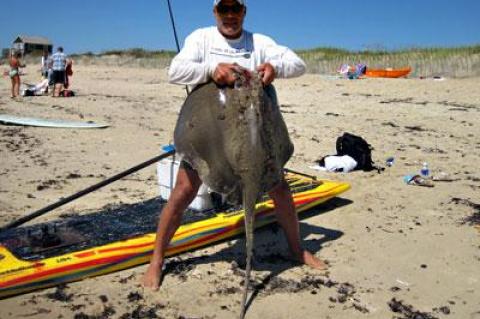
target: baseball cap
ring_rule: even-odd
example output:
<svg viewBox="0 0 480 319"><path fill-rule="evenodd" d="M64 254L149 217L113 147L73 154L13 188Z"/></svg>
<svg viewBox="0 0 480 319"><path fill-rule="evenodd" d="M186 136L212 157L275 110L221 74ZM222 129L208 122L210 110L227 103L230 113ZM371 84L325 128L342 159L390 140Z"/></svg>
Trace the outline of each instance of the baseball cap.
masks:
<svg viewBox="0 0 480 319"><path fill-rule="evenodd" d="M235 0L241 5L246 6L246 0ZM217 6L221 1L222 0L214 0L214 6Z"/></svg>

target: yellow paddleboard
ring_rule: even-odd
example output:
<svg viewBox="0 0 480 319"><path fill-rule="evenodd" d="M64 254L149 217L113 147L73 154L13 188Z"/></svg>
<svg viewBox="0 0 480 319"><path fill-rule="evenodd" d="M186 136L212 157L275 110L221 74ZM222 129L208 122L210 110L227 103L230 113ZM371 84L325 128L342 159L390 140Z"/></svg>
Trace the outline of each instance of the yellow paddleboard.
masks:
<svg viewBox="0 0 480 319"><path fill-rule="evenodd" d="M138 211L147 210L138 205L137 211L130 221L121 221L126 212L102 213L103 218L110 218L106 224L94 219L88 220L89 216L81 216L71 221L67 219L43 224L9 230L0 234L0 298L16 295L43 288L105 274L142 264L147 263L151 256L155 237L156 219L158 212L158 206L153 210L150 222L142 221L136 225L139 216ZM244 213L239 206L211 212L209 216L203 218L202 213L191 213L200 216L200 220L187 222L177 230L167 251L167 257L230 238L244 232ZM304 175L286 172L286 178L291 188L297 213L305 211L345 191L351 187L347 183L314 179ZM274 206L272 200L265 196L256 206L255 228L275 222ZM127 230L120 236L111 234L107 227L111 222L114 228ZM143 231L140 226L146 224L151 227L150 231ZM95 239L90 236L95 227L101 227L101 231L94 232ZM114 220L120 220L120 224L116 225Z"/></svg>

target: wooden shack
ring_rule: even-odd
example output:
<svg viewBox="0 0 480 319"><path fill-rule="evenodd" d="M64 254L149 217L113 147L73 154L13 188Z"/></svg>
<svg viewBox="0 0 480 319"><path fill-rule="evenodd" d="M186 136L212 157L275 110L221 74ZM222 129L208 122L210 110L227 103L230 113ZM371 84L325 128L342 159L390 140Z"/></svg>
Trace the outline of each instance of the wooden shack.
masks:
<svg viewBox="0 0 480 319"><path fill-rule="evenodd" d="M24 55L33 54L42 55L44 51L48 51L51 55L53 48L53 46L50 40L44 37L34 36L28 36L20 35L13 41L12 48L15 50L19 50Z"/></svg>

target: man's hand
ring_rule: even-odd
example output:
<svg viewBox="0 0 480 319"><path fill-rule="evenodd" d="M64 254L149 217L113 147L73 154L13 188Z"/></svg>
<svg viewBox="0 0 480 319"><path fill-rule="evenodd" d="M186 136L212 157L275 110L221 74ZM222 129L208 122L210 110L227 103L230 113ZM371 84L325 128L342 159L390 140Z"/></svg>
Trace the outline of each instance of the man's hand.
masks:
<svg viewBox="0 0 480 319"><path fill-rule="evenodd" d="M271 64L269 63L264 63L257 67L257 71L260 73L263 84L266 86L270 84L274 81L276 74L275 75L275 70Z"/></svg>
<svg viewBox="0 0 480 319"><path fill-rule="evenodd" d="M236 79L237 79L238 73L242 73L243 72L243 68L236 64L223 63L219 63L216 68L212 76L213 81L220 85L232 85L234 84Z"/></svg>

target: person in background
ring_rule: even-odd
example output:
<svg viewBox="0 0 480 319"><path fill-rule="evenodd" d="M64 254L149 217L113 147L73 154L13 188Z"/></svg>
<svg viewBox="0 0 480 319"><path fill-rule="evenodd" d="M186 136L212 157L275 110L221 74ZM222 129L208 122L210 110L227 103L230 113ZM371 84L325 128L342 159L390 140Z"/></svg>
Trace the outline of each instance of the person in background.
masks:
<svg viewBox="0 0 480 319"><path fill-rule="evenodd" d="M71 85L70 77L73 75L73 60L71 59L67 59L66 69L65 86L64 84L65 89L69 89Z"/></svg>
<svg viewBox="0 0 480 319"><path fill-rule="evenodd" d="M48 78L49 70L49 52L46 50L44 50L41 60L41 74L43 78Z"/></svg>
<svg viewBox="0 0 480 319"><path fill-rule="evenodd" d="M50 58L48 50L44 50L41 60L41 68L42 82L43 84L43 80L47 79L47 88L45 92L43 93L48 93L48 86L50 85L51 81L51 77L52 71L50 67L49 66L49 62Z"/></svg>
<svg viewBox="0 0 480 319"><path fill-rule="evenodd" d="M236 79L235 73L239 66L243 67L251 72L255 71L260 72L264 86L270 85L277 78L288 78L300 76L305 72L305 64L293 51L286 47L277 44L269 37L256 33L249 32L243 29L243 24L247 9L245 0L215 0L213 10L217 26L196 30L186 38L184 47L172 61L169 71L169 82L177 84L188 85L192 87L209 81L213 81L220 85L233 85ZM168 202L162 211L158 225L152 258L150 264L143 277L143 285L154 290L159 288L165 254L170 241L180 224L183 212L196 195L201 183L198 172L183 161L178 171L176 184ZM268 192L275 204L277 220L284 231L293 259L298 262L316 269L325 270L327 265L307 250L302 247L299 230L299 223L289 187L285 180Z"/></svg>
<svg viewBox="0 0 480 319"><path fill-rule="evenodd" d="M54 87L53 93L53 97L59 97L61 92L64 88L66 77L66 73L67 57L63 51L63 47L57 47L57 52L52 55L49 61L49 66L52 70L52 80Z"/></svg>
<svg viewBox="0 0 480 319"><path fill-rule="evenodd" d="M20 51L16 51L11 54L11 55L9 63L10 67L9 75L11 80L11 98L15 98L20 96L19 92L20 88L20 72L19 68L22 68L26 66L21 61L21 53Z"/></svg>

